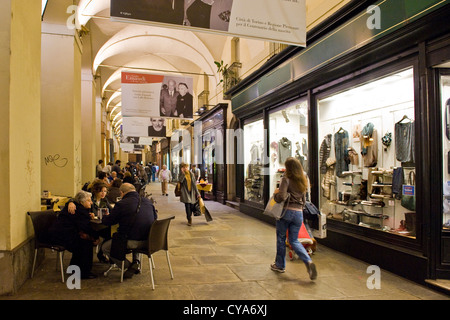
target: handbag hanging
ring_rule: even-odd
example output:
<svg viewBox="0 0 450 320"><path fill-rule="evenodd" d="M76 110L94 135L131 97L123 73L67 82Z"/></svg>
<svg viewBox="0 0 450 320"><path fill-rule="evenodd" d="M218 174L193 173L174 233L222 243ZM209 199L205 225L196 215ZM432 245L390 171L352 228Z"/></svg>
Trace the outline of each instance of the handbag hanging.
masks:
<svg viewBox="0 0 450 320"><path fill-rule="evenodd" d="M112 235L110 256L120 261L124 261L126 259L127 249L128 233L129 229L127 232L116 232ZM143 198L139 197L139 203L137 207L137 209L133 216L130 224L130 228L133 226L137 215L140 209L142 199Z"/></svg>
<svg viewBox="0 0 450 320"><path fill-rule="evenodd" d="M177 184L175 188L175 195L176 197L180 197L181 195L181 183L179 182L177 182Z"/></svg>
<svg viewBox="0 0 450 320"><path fill-rule="evenodd" d="M401 205L405 208L411 211L416 211L415 187L415 175L414 171L411 171L408 176L409 176L409 184L404 184L402 187L402 192Z"/></svg>
<svg viewBox="0 0 450 320"><path fill-rule="evenodd" d="M286 205L289 201L290 199L290 195L288 192L288 196L286 200L279 203L275 201L274 196L271 197L263 213L268 216L275 218L276 220L280 220L284 215L286 210Z"/></svg>

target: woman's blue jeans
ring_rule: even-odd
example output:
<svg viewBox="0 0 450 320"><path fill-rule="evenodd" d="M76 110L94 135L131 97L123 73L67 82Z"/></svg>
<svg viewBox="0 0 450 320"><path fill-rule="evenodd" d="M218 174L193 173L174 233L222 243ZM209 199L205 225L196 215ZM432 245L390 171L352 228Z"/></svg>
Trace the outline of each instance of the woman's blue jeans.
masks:
<svg viewBox="0 0 450 320"><path fill-rule="evenodd" d="M303 245L299 242L298 237L299 232L301 227L303 223L303 212L294 210L287 209L285 214L281 220L277 220L276 224L277 244L277 251L276 258L275 262L277 266L284 269L286 262L286 233L288 230L289 241L290 245L295 252L304 263L308 263L312 261Z"/></svg>

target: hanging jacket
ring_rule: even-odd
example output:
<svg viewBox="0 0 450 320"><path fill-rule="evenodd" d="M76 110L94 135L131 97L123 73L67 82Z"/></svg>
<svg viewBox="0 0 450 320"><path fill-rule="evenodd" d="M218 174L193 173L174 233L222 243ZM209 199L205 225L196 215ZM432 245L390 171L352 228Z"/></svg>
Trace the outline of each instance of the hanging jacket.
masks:
<svg viewBox="0 0 450 320"><path fill-rule="evenodd" d="M320 169L320 173L325 174L327 171L327 167L326 162L329 157L331 150L331 143L332 135L328 134L324 139L321 144L319 153L320 159L319 158Z"/></svg>

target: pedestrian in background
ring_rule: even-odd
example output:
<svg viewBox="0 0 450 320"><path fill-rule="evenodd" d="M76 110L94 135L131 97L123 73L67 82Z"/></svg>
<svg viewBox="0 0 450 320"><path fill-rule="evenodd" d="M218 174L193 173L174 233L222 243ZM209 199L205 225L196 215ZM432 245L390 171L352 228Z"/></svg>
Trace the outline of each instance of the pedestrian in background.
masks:
<svg viewBox="0 0 450 320"><path fill-rule="evenodd" d="M200 194L197 188L195 178L191 171L189 169L189 165L185 163L181 163L181 170L178 181L179 181L181 189L180 201L185 204L185 208L188 226L192 226L192 214L194 210L194 207L196 203L198 198L200 198Z"/></svg>
<svg viewBox="0 0 450 320"><path fill-rule="evenodd" d="M164 195L168 196L168 185L171 180L172 180L172 176L170 170L168 170L166 165L162 165L162 169L159 171L158 178L161 183L162 194L164 197Z"/></svg>

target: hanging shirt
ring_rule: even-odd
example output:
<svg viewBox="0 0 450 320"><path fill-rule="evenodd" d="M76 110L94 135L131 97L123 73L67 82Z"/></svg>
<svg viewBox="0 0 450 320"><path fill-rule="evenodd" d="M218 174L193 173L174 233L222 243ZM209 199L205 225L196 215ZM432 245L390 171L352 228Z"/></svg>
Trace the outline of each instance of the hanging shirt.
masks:
<svg viewBox="0 0 450 320"><path fill-rule="evenodd" d="M279 163L284 165L286 159L292 156L292 144L290 140L288 138L284 137L278 142Z"/></svg>
<svg viewBox="0 0 450 320"><path fill-rule="evenodd" d="M414 154L415 150L414 142L415 138L415 126L414 121L406 123L398 122L395 125L395 143L396 157L398 161L403 162L410 162L415 163L415 158Z"/></svg>

